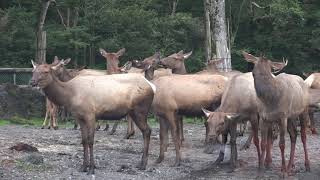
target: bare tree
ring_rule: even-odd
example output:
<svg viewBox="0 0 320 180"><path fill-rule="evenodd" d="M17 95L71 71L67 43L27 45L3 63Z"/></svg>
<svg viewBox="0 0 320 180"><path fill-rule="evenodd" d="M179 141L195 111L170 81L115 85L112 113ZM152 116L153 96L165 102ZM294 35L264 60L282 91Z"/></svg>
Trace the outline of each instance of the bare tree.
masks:
<svg viewBox="0 0 320 180"><path fill-rule="evenodd" d="M55 0L41 0L41 8L40 15L37 28L36 37L36 50L35 59L37 63L41 64L46 62L46 33L43 29L46 17L47 11L51 2L54 2L55 4Z"/></svg>
<svg viewBox="0 0 320 180"><path fill-rule="evenodd" d="M222 67L220 68L226 71L232 71L231 63L231 59L230 46L228 42L229 37L228 36L228 31L226 23L225 10L225 0L204 0L205 15L206 35L205 47L206 51L206 60L215 59L223 59Z"/></svg>
<svg viewBox="0 0 320 180"><path fill-rule="evenodd" d="M210 16L210 12L211 0L204 0L204 6L205 28L205 54L206 62L209 62L212 58L212 38L211 27Z"/></svg>
<svg viewBox="0 0 320 180"><path fill-rule="evenodd" d="M171 13L171 16L175 16L176 10L179 0L168 0L169 5L169 9Z"/></svg>

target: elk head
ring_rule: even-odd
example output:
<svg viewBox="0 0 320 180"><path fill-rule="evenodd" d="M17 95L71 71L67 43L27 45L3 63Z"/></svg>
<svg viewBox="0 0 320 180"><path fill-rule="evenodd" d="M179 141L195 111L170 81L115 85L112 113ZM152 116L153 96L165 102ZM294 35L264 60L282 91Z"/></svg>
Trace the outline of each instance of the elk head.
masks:
<svg viewBox="0 0 320 180"><path fill-rule="evenodd" d="M216 141L218 137L226 128L232 121L236 121L239 116L241 115L234 113L214 112L212 112L208 110L202 108L202 110L207 118L208 118L205 124L207 132L207 136L206 139L208 142L206 143L211 143Z"/></svg>
<svg viewBox="0 0 320 180"><path fill-rule="evenodd" d="M56 64L42 64L40 65L31 60L31 62L33 66L33 73L31 81L30 79L30 84L34 87L44 88L48 86L53 80L53 76L55 76L56 72L54 71L58 70L65 65L71 60L69 59L65 60L62 60L60 61Z"/></svg>
<svg viewBox="0 0 320 180"><path fill-rule="evenodd" d="M99 48L100 53L106 60L107 66L107 70L108 74L119 73L119 67L118 69L119 61L119 57L123 55L125 52L125 48L120 49L118 52L114 53L109 53L104 50L105 49Z"/></svg>
<svg viewBox="0 0 320 180"><path fill-rule="evenodd" d="M287 66L288 60L283 59L283 62L273 62L270 60L262 56L260 57L256 57L248 53L243 51L242 53L246 61L249 62L254 63L254 68L252 72L253 74L253 76L259 75L260 76L266 75L270 75L273 73L276 73L280 71L286 66ZM274 70L272 73L272 68Z"/></svg>
<svg viewBox="0 0 320 180"><path fill-rule="evenodd" d="M173 69L171 70L182 68L180 67L184 66L184 60L188 58L192 55L192 51L191 51L188 53L184 54L183 51L184 50L182 50L177 53L175 53L165 58L160 59L160 60L159 64L165 67L166 68Z"/></svg>
<svg viewBox="0 0 320 180"><path fill-rule="evenodd" d="M220 59L212 60L211 60L207 63L205 64L207 69L208 70L213 72L217 72L219 71L218 68L221 63L223 63L223 59L221 57Z"/></svg>

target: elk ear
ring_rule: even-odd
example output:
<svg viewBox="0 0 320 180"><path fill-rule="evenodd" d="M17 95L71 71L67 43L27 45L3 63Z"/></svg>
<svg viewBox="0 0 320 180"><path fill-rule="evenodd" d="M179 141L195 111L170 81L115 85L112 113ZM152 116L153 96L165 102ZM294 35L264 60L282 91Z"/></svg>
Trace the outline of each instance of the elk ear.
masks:
<svg viewBox="0 0 320 180"><path fill-rule="evenodd" d="M55 65L59 63L59 60L57 56L55 56L53 61L52 64L53 65Z"/></svg>
<svg viewBox="0 0 320 180"><path fill-rule="evenodd" d="M253 55L248 53L244 51L242 51L242 54L247 62L256 63L258 60L258 58L254 56Z"/></svg>
<svg viewBox="0 0 320 180"><path fill-rule="evenodd" d="M182 55L183 55L184 51L185 50L181 50L177 53L175 54Z"/></svg>
<svg viewBox="0 0 320 180"><path fill-rule="evenodd" d="M106 56L107 53L104 49L100 48L99 47L99 51L102 56Z"/></svg>
<svg viewBox="0 0 320 180"><path fill-rule="evenodd" d="M71 60L71 58L69 58L67 59L62 61L62 65L64 65L64 66L68 64Z"/></svg>
<svg viewBox="0 0 320 180"><path fill-rule="evenodd" d="M240 114L234 113L228 113L230 114L226 114L225 119L225 120L232 121L240 117Z"/></svg>
<svg viewBox="0 0 320 180"><path fill-rule="evenodd" d="M312 74L310 73L302 72L302 75L306 78L310 76Z"/></svg>
<svg viewBox="0 0 320 180"><path fill-rule="evenodd" d="M282 63L278 62L274 62L270 61L271 65L272 68L277 72L281 71L286 65L287 67L288 61L288 60L283 59L283 62Z"/></svg>
<svg viewBox="0 0 320 180"><path fill-rule="evenodd" d="M118 57L122 56L125 52L126 50L127 49L123 48L119 50L116 54Z"/></svg>
<svg viewBox="0 0 320 180"><path fill-rule="evenodd" d="M35 63L32 59L31 62L33 66L34 70L38 65L37 63Z"/></svg>
<svg viewBox="0 0 320 180"><path fill-rule="evenodd" d="M212 112L203 108L201 108L206 117L208 118Z"/></svg>
<svg viewBox="0 0 320 180"><path fill-rule="evenodd" d="M192 51L190 51L190 52L183 55L184 59L185 59L189 58L192 54Z"/></svg>

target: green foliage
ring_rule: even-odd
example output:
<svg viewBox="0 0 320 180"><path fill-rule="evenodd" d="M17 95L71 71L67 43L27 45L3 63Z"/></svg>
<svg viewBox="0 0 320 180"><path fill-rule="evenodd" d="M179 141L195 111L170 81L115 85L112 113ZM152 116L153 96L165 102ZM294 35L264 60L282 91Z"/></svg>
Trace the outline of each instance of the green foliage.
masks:
<svg viewBox="0 0 320 180"><path fill-rule="evenodd" d="M114 52L124 47L127 51L124 56L120 58L122 64L127 60L144 58L152 55L155 51L160 50L163 56L182 50L187 51L193 51L193 55L186 61L188 72L198 72L203 66L204 58L204 34L203 1L186 0L178 2L176 16L171 16L169 1L157 0L61 0L50 5L44 27L47 33L47 62L51 62L55 55L64 58L71 57L74 65L89 65L89 67L105 69L105 60L98 54L98 47L103 48L109 52ZM241 50L246 50L255 54L264 54L270 58L279 59L285 57L289 59L289 64L285 71L292 73L299 73L303 71L319 70L320 24L320 2L315 0L304 1L298 0L273 0L269 1L259 0L254 1L265 9L252 6L251 1L245 0L226 0L226 12L231 31L232 57L233 67L245 71L247 66L241 55ZM41 5L39 1L29 1L13 0L0 3L0 67L30 67L29 60L34 58L35 50L35 32L40 11ZM66 24L68 11L70 25L66 27L62 25L57 9L59 9ZM3 21L7 15L7 24Z"/></svg>

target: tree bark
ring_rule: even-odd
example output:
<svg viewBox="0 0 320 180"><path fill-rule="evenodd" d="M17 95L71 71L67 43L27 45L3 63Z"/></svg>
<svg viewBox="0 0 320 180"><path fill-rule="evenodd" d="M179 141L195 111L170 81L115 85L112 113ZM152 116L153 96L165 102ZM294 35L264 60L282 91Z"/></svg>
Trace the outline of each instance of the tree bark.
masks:
<svg viewBox="0 0 320 180"><path fill-rule="evenodd" d="M204 8L205 26L205 54L206 62L209 62L211 60L212 56L212 35L211 30L210 13L210 0L203 0L204 4Z"/></svg>
<svg viewBox="0 0 320 180"><path fill-rule="evenodd" d="M225 0L211 0L212 6L213 8L211 21L213 25L211 28L213 28L216 50L216 58L220 58L224 59L222 66L223 70L227 72L232 70L231 63L231 57L230 50L228 46L228 41L226 24L225 11Z"/></svg>
<svg viewBox="0 0 320 180"><path fill-rule="evenodd" d="M43 30L44 25L48 8L49 8L50 3L54 1L55 0L42 0L41 3L41 10L39 19L38 24L36 36L36 41L37 39L35 61L40 64L45 63L46 61L46 56L45 58L46 52L46 34Z"/></svg>
<svg viewBox="0 0 320 180"><path fill-rule="evenodd" d="M178 4L178 1L180 0L168 0L170 13L171 13L171 16L175 16L176 12L176 8Z"/></svg>

